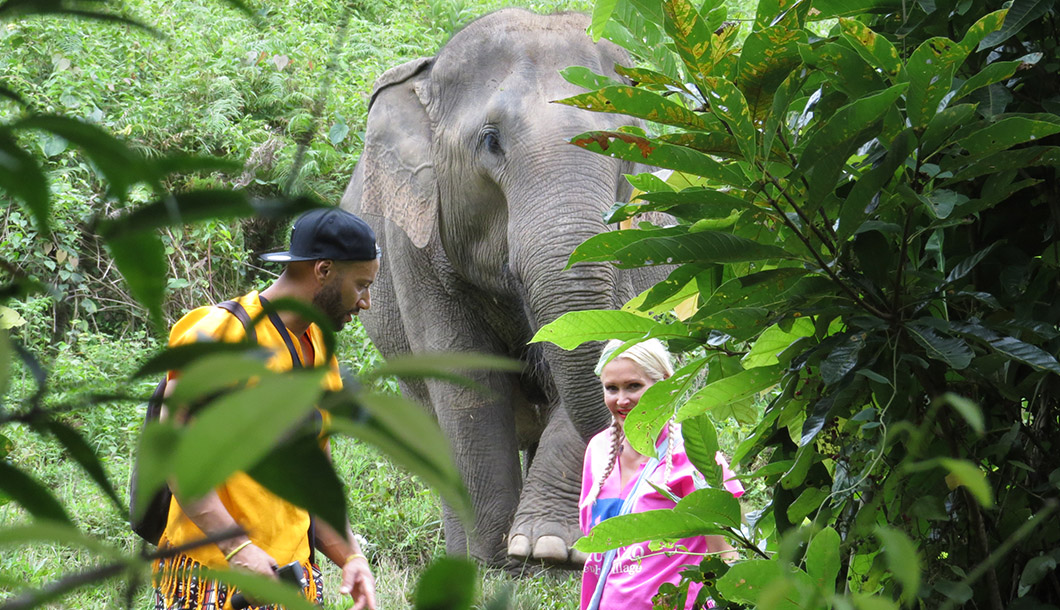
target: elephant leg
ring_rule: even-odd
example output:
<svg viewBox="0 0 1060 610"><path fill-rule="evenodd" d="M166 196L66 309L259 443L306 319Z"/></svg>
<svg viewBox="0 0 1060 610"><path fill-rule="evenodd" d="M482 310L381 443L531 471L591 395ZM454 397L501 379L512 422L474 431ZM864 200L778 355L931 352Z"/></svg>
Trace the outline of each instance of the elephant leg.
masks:
<svg viewBox="0 0 1060 610"><path fill-rule="evenodd" d="M529 470L509 537L508 552L510 556L521 559L533 559L555 564L584 563L584 557L570 547L580 536L577 503L579 498L585 445L563 408L555 407L552 413Z"/></svg>
<svg viewBox="0 0 1060 610"><path fill-rule="evenodd" d="M518 502L521 476L513 413L506 400L515 389L509 375L479 372L468 377L488 389L490 396L483 396L480 392L433 380L428 384L438 420L450 441L456 466L462 475L475 511L475 521L472 531L466 531L447 506L444 516L447 551L452 554L468 555L492 565L502 565L507 561L503 543Z"/></svg>

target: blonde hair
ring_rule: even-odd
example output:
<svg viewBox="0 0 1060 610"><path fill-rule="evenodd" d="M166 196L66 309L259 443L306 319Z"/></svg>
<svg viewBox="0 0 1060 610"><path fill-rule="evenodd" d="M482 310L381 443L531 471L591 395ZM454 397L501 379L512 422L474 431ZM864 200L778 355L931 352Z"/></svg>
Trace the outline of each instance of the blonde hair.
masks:
<svg viewBox="0 0 1060 610"><path fill-rule="evenodd" d="M668 349L657 339L649 339L631 346L612 358L615 353L625 342L618 340L611 340L604 347L595 370L598 376L602 374L603 368L610 360L624 358L636 364L653 383L669 378L674 372ZM594 483L587 497L587 502L591 504L596 501L604 483L613 471L620 454L625 436L621 420L613 416L611 426L611 443L606 466ZM669 437L665 458L664 485L672 470L674 446L674 438L677 432L675 419L671 418L666 424Z"/></svg>

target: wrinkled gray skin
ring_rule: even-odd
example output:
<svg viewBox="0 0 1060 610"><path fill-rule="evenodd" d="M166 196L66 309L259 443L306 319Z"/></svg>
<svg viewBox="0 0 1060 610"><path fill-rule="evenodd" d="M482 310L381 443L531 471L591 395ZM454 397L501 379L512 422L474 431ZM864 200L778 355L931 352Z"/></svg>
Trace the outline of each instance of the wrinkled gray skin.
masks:
<svg viewBox="0 0 1060 610"><path fill-rule="evenodd" d="M583 558L571 553L570 546L579 536L577 510L585 441L610 422L594 370L600 343L567 353L549 344L526 345L538 328L571 310L616 308L654 280L641 271L639 278L605 264L581 264L563 271L572 250L585 239L609 229L601 213L630 194L624 177L633 167L569 144L570 137L592 129L610 129L631 119L548 103L585 91L564 81L557 71L575 64L615 77L614 63L629 64L621 49L605 41L594 45L585 33L589 18L574 14L543 16L509 8L480 18L458 33L434 58L422 59L391 69L377 81L368 117L365 149L341 205L365 218L374 228L383 251L381 272L373 290L373 308L360 314L368 333L385 356L438 351L482 352L513 357L527 363L525 374L474 372L470 377L493 392L488 396L440 381L402 383L405 395L432 407L448 439L476 510L475 530L467 532L447 509L445 519L447 550L498 565L506 562L506 554L556 563L579 563ZM527 451L528 472L520 468L519 449Z"/></svg>

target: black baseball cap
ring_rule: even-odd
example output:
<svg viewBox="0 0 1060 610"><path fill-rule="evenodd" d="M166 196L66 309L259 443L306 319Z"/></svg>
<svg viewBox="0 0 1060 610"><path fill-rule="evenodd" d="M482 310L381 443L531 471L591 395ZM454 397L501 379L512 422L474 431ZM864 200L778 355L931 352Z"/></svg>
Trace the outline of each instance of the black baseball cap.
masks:
<svg viewBox="0 0 1060 610"><path fill-rule="evenodd" d="M377 246L374 232L368 224L357 216L338 207L325 207L313 209L300 215L293 224L289 248L285 251L265 253L258 256L263 260L273 262L285 262L328 259L340 261L370 261L379 257L380 251Z"/></svg>

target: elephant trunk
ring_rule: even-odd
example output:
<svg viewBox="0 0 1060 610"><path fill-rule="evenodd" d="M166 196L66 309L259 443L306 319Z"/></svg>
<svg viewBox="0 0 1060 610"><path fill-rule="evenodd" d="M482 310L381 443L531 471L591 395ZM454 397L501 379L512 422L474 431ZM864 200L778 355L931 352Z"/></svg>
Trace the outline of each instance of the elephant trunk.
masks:
<svg viewBox="0 0 1060 610"><path fill-rule="evenodd" d="M607 230L601 214L614 204L620 175L611 159L600 158L608 167L580 172L584 177L565 191L551 198L540 193L557 190L556 185L542 185L535 192L539 201L549 202L545 208L540 206L532 221L537 228L509 229L536 235L531 243L510 237L509 243L522 245L512 248L512 265L521 280L531 329L535 331L570 311L617 308L631 296L620 284L620 276L616 269L607 263L581 263L565 270L570 255L577 246L591 237ZM543 344L544 354L558 399L563 404L580 435L587 440L608 425L610 417L603 403L599 380L593 372L602 346L598 341L571 351L565 351L552 344ZM542 227L543 222L555 225Z"/></svg>

